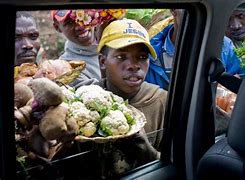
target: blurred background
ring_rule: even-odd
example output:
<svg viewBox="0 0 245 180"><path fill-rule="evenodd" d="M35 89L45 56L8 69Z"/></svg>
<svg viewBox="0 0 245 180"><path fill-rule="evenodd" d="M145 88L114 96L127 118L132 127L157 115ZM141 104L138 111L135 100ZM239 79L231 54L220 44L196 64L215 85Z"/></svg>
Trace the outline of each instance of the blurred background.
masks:
<svg viewBox="0 0 245 180"><path fill-rule="evenodd" d="M64 49L65 37L60 33L59 33L54 29L52 20L50 16L50 11L32 11L31 13L35 18L39 28L40 32L41 47L39 55L38 54L38 59L58 59L58 57L62 54ZM141 24L148 30L155 24L160 21L167 18L171 15L169 10L165 9L128 9L126 14L125 17L130 19L134 19L136 20Z"/></svg>

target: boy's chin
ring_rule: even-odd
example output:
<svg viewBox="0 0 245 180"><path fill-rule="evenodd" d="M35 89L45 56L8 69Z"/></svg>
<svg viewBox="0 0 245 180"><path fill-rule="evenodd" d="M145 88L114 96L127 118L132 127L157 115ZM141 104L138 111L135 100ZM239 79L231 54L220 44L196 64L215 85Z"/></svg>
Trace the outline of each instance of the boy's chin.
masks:
<svg viewBox="0 0 245 180"><path fill-rule="evenodd" d="M128 87L124 87L124 93L127 94L134 94L138 92L140 88L140 86L126 86Z"/></svg>

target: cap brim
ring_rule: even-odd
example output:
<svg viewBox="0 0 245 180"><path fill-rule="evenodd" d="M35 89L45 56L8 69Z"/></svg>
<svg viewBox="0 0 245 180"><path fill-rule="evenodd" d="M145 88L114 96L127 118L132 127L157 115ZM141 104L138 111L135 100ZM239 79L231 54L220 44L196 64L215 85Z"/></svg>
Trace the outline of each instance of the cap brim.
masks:
<svg viewBox="0 0 245 180"><path fill-rule="evenodd" d="M142 39L138 38L134 38L130 37L128 38L121 38L113 40L107 43L105 43L105 45L112 48L117 49L123 48L128 46L141 43L145 44L148 48L150 53L155 60L157 57L157 55L153 47L148 43ZM98 52L99 51L103 48L99 46L98 48Z"/></svg>

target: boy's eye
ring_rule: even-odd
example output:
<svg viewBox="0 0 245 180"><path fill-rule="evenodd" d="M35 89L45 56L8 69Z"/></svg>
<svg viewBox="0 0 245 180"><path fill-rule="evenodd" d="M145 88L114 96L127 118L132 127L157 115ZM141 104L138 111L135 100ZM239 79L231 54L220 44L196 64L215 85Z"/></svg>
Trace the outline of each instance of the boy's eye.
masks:
<svg viewBox="0 0 245 180"><path fill-rule="evenodd" d="M116 59L121 60L125 60L126 58L126 56L124 55L116 55L116 57L115 55Z"/></svg>
<svg viewBox="0 0 245 180"><path fill-rule="evenodd" d="M139 58L141 60L148 60L149 56L148 54L146 55L140 55Z"/></svg>

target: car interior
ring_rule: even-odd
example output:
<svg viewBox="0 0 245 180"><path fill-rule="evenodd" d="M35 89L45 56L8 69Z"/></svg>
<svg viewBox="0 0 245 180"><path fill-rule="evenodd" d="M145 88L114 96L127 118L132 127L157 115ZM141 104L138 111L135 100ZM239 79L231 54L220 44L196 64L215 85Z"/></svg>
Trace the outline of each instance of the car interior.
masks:
<svg viewBox="0 0 245 180"><path fill-rule="evenodd" d="M161 143L160 159L148 163L125 172L115 177L99 177L103 179L121 179L125 180L132 179L162 179L166 180L171 179L195 180L204 179L245 179L244 161L245 155L244 133L245 123L245 82L242 77L227 74L220 59L223 40L230 15L235 8L245 8L245 2L241 0L224 1L218 0L157 0L153 1L147 0L143 1L135 0L96 0L90 1L86 0L81 2L70 0L65 2L58 0L21 0L2 0L0 3L2 22L0 30L0 43L2 58L0 64L0 180L20 179L98 179L93 176L97 169L89 169L87 174L92 176L84 177L84 170L78 166L91 162L89 156L93 155L95 148L101 148L101 158L91 163L99 163L107 160L106 154L111 151L109 143L96 145L87 143L89 148L79 153L60 158L25 169L16 163L16 149L14 115L14 77L14 50L16 18L16 11L49 11L55 9L96 9L100 8L111 9L123 8L128 9L184 9L181 19L181 26L178 31L172 70L164 118L164 128L159 130L163 132L163 139ZM236 98L230 112L226 113L217 109L216 98L217 88L220 84L227 91L232 92ZM52 173L59 170L59 175Z"/></svg>

